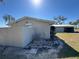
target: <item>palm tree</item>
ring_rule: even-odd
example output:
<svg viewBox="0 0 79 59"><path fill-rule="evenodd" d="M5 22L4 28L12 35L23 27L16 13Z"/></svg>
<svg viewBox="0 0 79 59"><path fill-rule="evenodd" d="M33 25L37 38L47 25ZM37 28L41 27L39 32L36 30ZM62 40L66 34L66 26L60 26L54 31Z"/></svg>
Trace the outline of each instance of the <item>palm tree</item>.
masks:
<svg viewBox="0 0 79 59"><path fill-rule="evenodd" d="M6 24L9 24L14 22L15 20L15 18L10 15L7 15L3 16L4 21L5 19Z"/></svg>

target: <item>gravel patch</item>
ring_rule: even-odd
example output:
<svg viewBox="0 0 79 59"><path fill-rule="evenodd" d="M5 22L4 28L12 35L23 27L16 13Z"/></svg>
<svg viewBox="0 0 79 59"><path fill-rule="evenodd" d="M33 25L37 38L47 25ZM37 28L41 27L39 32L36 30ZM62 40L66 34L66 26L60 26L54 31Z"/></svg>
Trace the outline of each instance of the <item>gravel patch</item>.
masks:
<svg viewBox="0 0 79 59"><path fill-rule="evenodd" d="M62 45L63 47L63 43L60 41L58 41L60 45L56 45L58 46L54 48L53 44L50 44L53 42L49 40L42 40L44 41L40 40L42 41L35 41L35 44L34 42L30 49L27 49L15 47L10 47L0 46L0 59L59 59L57 58L58 56L59 51L63 48ZM36 47L36 48L33 47L37 46ZM40 44L41 42L42 44ZM45 43L43 43L43 42L44 42ZM37 45L36 46L36 44L37 44ZM42 48L39 48L40 47Z"/></svg>

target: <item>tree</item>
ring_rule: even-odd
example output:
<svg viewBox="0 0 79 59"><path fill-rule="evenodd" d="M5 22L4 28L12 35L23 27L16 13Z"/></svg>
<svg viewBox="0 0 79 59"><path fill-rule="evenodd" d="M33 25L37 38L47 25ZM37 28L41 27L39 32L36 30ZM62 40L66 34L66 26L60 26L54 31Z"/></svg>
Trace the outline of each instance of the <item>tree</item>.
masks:
<svg viewBox="0 0 79 59"><path fill-rule="evenodd" d="M79 19L76 20L77 24L79 24Z"/></svg>
<svg viewBox="0 0 79 59"><path fill-rule="evenodd" d="M70 20L69 24L72 25L72 22Z"/></svg>
<svg viewBox="0 0 79 59"><path fill-rule="evenodd" d="M75 20L77 21L73 21L69 22L69 24L74 25L78 25L79 23L79 19Z"/></svg>
<svg viewBox="0 0 79 59"><path fill-rule="evenodd" d="M0 2L3 2L3 0L0 0Z"/></svg>
<svg viewBox="0 0 79 59"><path fill-rule="evenodd" d="M7 24L15 22L15 18L10 15L4 15L3 18L6 23Z"/></svg>
<svg viewBox="0 0 79 59"><path fill-rule="evenodd" d="M56 24L64 24L64 22L67 18L63 16L57 16L59 17L55 17L54 20L56 20Z"/></svg>
<svg viewBox="0 0 79 59"><path fill-rule="evenodd" d="M0 4L2 4L4 1L5 0L0 0Z"/></svg>
<svg viewBox="0 0 79 59"><path fill-rule="evenodd" d="M79 28L79 19L75 20L77 21L70 21L69 24L71 25L75 25L75 28Z"/></svg>

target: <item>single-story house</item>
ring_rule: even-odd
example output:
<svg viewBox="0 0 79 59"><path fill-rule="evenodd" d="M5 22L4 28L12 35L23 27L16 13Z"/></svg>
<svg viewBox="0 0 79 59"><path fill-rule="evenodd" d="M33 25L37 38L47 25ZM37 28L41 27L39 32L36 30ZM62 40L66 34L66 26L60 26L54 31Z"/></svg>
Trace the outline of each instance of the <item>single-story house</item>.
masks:
<svg viewBox="0 0 79 59"><path fill-rule="evenodd" d="M55 32L74 32L74 25L51 25L51 30Z"/></svg>
<svg viewBox="0 0 79 59"><path fill-rule="evenodd" d="M25 17L27 16L23 17L13 22L9 21L8 22L9 27L0 28L0 45L16 46L20 47L24 47L29 44L32 40L32 39L36 38L39 39L40 38L45 39L49 39L50 37L50 25L55 23L54 22L54 21L47 20L30 17Z"/></svg>
<svg viewBox="0 0 79 59"><path fill-rule="evenodd" d="M78 29L79 28L79 24L75 25L75 28Z"/></svg>

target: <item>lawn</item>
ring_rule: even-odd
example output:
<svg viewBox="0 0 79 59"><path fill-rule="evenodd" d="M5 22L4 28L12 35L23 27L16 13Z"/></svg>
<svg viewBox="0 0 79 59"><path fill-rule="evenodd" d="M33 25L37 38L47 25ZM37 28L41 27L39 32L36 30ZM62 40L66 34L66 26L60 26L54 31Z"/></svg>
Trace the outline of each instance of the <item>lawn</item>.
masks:
<svg viewBox="0 0 79 59"><path fill-rule="evenodd" d="M62 56L67 56L67 57L70 57L72 59L73 58L75 59L76 56L76 59L79 59L79 33L58 33L56 35L58 38L60 38L60 40L62 40L65 43L65 48L62 51L64 51L62 54ZM65 51L64 50L65 50Z"/></svg>

